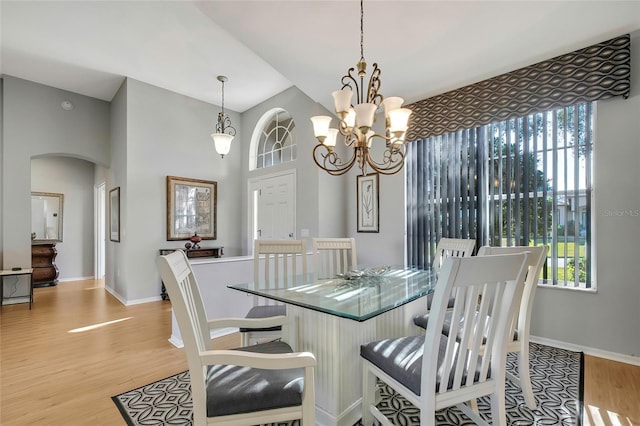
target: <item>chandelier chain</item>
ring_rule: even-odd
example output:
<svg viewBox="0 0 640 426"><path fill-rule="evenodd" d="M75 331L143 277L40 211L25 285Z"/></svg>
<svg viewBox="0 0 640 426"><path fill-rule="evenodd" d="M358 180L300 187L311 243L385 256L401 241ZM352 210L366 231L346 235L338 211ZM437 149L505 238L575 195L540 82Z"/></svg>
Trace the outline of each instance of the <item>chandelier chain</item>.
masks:
<svg viewBox="0 0 640 426"><path fill-rule="evenodd" d="M363 32L363 21L364 23L363 16L363 0L361 0L360 3L360 7L361 11L360 16L360 43L361 57L361 61L364 61L364 47L363 37L364 39Z"/></svg>

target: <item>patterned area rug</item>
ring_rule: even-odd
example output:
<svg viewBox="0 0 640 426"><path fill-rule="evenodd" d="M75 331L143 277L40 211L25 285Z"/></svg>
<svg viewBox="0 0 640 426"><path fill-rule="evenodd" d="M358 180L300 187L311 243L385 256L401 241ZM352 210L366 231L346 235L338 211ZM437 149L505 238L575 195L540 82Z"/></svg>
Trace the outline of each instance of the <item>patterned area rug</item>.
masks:
<svg viewBox="0 0 640 426"><path fill-rule="evenodd" d="M534 411L526 407L521 391L507 380L506 391L506 402L508 421L509 425L557 425L568 426L581 425L583 390L583 354L532 343L530 355L532 383L538 406ZM112 398L128 425L191 425L191 415L192 407L188 372L184 372L113 397ZM382 399L377 407L396 425L419 426L419 410L387 386L381 386ZM456 408L443 409L437 413L437 425L442 426L466 426L475 424ZM490 420L490 408L488 398L481 398L478 404L479 410L485 419ZM516 372L517 358L510 354L508 358L508 367L511 371ZM295 421L291 426L296 426L300 423Z"/></svg>

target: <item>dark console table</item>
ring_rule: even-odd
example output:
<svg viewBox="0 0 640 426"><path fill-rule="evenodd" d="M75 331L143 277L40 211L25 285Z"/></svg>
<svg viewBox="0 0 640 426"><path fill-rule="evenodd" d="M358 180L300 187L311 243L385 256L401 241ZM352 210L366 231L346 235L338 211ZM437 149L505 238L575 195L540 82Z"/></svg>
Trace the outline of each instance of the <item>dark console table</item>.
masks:
<svg viewBox="0 0 640 426"><path fill-rule="evenodd" d="M218 258L222 257L223 253L223 247L211 247L207 248L185 249L184 251L188 258ZM162 283L161 294L162 300L167 300L169 299L164 283ZM177 248L173 248L171 249L159 249L159 254L164 255L169 254L179 249Z"/></svg>
<svg viewBox="0 0 640 426"><path fill-rule="evenodd" d="M34 287L49 286L56 286L58 282L59 271L55 261L57 255L56 244L54 243L32 243L31 254L32 252L33 284Z"/></svg>

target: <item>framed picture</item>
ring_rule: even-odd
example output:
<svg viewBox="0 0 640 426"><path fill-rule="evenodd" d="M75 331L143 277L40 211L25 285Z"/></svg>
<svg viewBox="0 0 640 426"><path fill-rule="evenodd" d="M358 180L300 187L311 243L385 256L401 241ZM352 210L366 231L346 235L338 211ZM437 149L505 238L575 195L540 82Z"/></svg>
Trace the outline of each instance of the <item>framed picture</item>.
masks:
<svg viewBox="0 0 640 426"><path fill-rule="evenodd" d="M110 240L114 242L120 242L120 187L117 187L109 191L109 218Z"/></svg>
<svg viewBox="0 0 640 426"><path fill-rule="evenodd" d="M357 176L357 232L379 232L379 191L378 174L368 174L365 176L363 175Z"/></svg>
<svg viewBox="0 0 640 426"><path fill-rule="evenodd" d="M217 182L171 176L167 176L167 240L187 240L196 233L203 239L216 239L217 222L216 217Z"/></svg>

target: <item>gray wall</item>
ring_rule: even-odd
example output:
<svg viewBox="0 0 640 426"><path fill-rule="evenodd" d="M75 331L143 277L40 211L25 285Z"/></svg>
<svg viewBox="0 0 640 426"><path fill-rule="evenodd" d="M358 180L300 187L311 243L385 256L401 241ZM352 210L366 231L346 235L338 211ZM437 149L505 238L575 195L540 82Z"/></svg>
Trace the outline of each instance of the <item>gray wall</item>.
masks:
<svg viewBox="0 0 640 426"><path fill-rule="evenodd" d="M242 141L242 175L243 195L241 212L243 217L242 235L247 235L248 224L246 218L248 199L247 183L248 179L296 168L296 202L297 206L296 227L296 237L301 238L301 229L308 229L310 234L306 246L311 247L310 239L317 236L341 236L347 233L344 205L345 187L341 184L345 178L327 179L314 163L311 153L316 141L314 137L310 117L317 115L329 115L328 111L315 102L294 86L283 92L244 112L242 116L242 126L244 137ZM251 139L256 125L263 115L274 108L284 108L290 113L295 122L296 128L297 157L295 161L249 172L249 155ZM244 253L250 253L252 249L247 247L246 238L243 238Z"/></svg>
<svg viewBox="0 0 640 426"><path fill-rule="evenodd" d="M127 132L127 91L128 81L125 80L111 102L111 118L110 122L111 138L110 152L112 160L112 166L104 172L107 176L105 188L107 213L109 209L109 192L114 189L120 187L121 229L120 243L111 242L108 223L105 238L105 286L109 289L125 303L128 298L128 294L125 281L121 273L121 266L126 258L126 252L122 247L126 242L123 224L127 221L127 216L122 214L126 200L125 196L127 177L127 159L126 154Z"/></svg>
<svg viewBox="0 0 640 426"><path fill-rule="evenodd" d="M60 193L64 194L63 215L63 241L56 244L57 255L55 260L59 270L59 281L66 281L93 278L94 274L94 173L95 165L88 161L67 157L40 157L31 160L31 191Z"/></svg>
<svg viewBox="0 0 640 426"><path fill-rule="evenodd" d="M9 76L3 76L2 111L2 168L1 215L2 219L1 246L3 267L31 265L31 222L30 218L31 158L50 154L80 158L98 164L109 165L109 103ZM63 100L70 100L76 107L71 111L64 111L60 105Z"/></svg>
<svg viewBox="0 0 640 426"><path fill-rule="evenodd" d="M537 294L533 312L532 334L627 355L640 356L640 335L638 331L640 324L640 269L639 254L634 248L640 240L640 125L640 63L634 59L632 63L631 97L626 100L618 98L598 102L596 112L593 182L593 205L592 216L595 239L593 244L595 251L597 294L542 289ZM640 57L640 30L632 34L632 59ZM626 215L624 211L631 211L631 215Z"/></svg>
<svg viewBox="0 0 640 426"><path fill-rule="evenodd" d="M155 263L159 248L184 247L184 241L166 241L166 175L217 181L217 240L204 240L204 245L222 245L227 256L241 255L240 218L237 212L243 186L237 177L240 173L240 148L233 145L231 151L223 160L216 152L210 134L214 129L219 107L190 98L128 78L125 87L126 99L115 100L112 128L117 130L113 151L112 184L108 189L121 186L121 242L107 242L115 259L111 269L114 277L114 290L129 304L159 297L161 284ZM239 114L226 110L234 124L241 121ZM243 140L241 128L233 142Z"/></svg>

